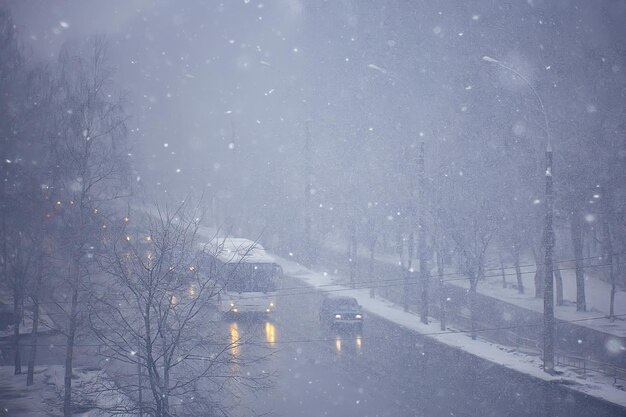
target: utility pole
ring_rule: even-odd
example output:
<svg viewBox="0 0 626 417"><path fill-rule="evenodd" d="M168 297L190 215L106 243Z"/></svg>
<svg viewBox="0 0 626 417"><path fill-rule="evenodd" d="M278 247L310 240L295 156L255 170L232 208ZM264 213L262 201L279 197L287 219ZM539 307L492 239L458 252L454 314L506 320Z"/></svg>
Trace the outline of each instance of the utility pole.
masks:
<svg viewBox="0 0 626 417"><path fill-rule="evenodd" d="M310 130L309 125L309 119L305 123L305 135L304 164L305 186L304 193L305 191L304 224L304 239L305 249L307 252L311 250L311 195L312 188L311 159Z"/></svg>
<svg viewBox="0 0 626 417"><path fill-rule="evenodd" d="M544 344L543 359L544 371L550 374L554 374L554 338L555 328L554 307L553 284L553 253L554 249L553 210L554 201L553 190L553 157L551 144L549 142L546 151L546 169L545 173L546 185L545 193L546 205L545 228L544 236L545 250L544 309Z"/></svg>
<svg viewBox="0 0 626 417"><path fill-rule="evenodd" d="M425 180L424 157L424 141L418 143L417 165L418 183L418 212L417 223L418 245L420 268L421 294L421 304L420 319L423 324L428 324L428 296L429 278L425 233L424 226L425 198Z"/></svg>

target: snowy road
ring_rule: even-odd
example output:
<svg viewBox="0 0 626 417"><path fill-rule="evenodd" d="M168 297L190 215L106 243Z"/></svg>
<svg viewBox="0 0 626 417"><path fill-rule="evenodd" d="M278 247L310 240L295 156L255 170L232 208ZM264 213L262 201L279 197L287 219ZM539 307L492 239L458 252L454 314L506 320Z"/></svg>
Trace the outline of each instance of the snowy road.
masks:
<svg viewBox="0 0 626 417"><path fill-rule="evenodd" d="M264 366L278 374L275 386L254 396L249 395L244 402L257 414L266 413L276 416L508 416L603 416L622 415L623 410L543 384L439 345L425 344L421 338L404 329L371 315L367 317L362 335L351 331L336 332L322 329L318 321L318 307L322 296L312 291L302 294L279 298L278 310L271 320L235 321L227 324L231 330L234 326L239 337L253 337L256 342L270 345L274 353ZM258 347L243 345L241 354L250 353ZM241 407L237 415L252 416L252 412Z"/></svg>

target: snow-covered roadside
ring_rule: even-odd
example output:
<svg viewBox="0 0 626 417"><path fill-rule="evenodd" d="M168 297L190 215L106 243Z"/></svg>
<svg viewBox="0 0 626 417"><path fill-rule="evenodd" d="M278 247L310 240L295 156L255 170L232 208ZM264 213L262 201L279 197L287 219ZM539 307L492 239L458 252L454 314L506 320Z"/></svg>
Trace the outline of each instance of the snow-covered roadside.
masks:
<svg viewBox="0 0 626 417"><path fill-rule="evenodd" d="M33 312L28 306L24 312L19 330L20 335L32 334L33 316ZM55 327L54 323L44 307L40 307L39 323L38 332L45 332L53 330ZM5 330L0 330L0 338L11 336L14 334L13 326L9 326L9 328Z"/></svg>
<svg viewBox="0 0 626 417"><path fill-rule="evenodd" d="M573 262L557 262L557 266L561 271L563 282L563 297L566 305L560 306L555 306L555 317L560 320L569 321L576 320L576 325L586 327L618 337L626 337L626 292L618 289L615 296L615 309L614 314L618 316L618 320L597 319L598 316L609 316L609 307L610 285L593 276L596 273L600 273L599 269L589 266L585 271L585 289L587 312L576 311L576 277ZM510 264L504 264L507 287L503 287L500 265L498 259L487 260L485 279L479 283L477 289L478 293L524 308L543 313L543 299L534 298L535 290L534 276L536 268L531 258L521 260L522 281L525 289L525 294L519 294L516 287L516 277L514 265ZM468 289L470 282L452 268L446 268L444 278L448 284ZM379 262L398 266L398 255L377 253L375 259ZM345 244L332 240L324 241L324 247L334 252L345 253ZM358 253L363 262L368 262L364 253ZM431 275L436 276L436 269L432 270ZM626 346L621 346L622 351ZM591 318L594 320L584 321Z"/></svg>
<svg viewBox="0 0 626 417"><path fill-rule="evenodd" d="M626 292L617 290L615 298L615 315L620 316L617 320L597 319L598 316L608 316L610 285L598 279L585 275L585 289L588 312L577 312L574 301L576 297L576 280L574 268L570 265L560 264L563 281L563 287L565 306L555 306L555 317L560 320L569 321L577 320L576 325L583 326L619 337L626 337L626 321L623 316L626 312ZM519 294L517 288L512 287L516 280L513 267L505 264L507 288L503 287L501 274L495 266L478 285L477 292L507 302L520 307L543 313L543 299L534 298L535 286L534 280L535 268L529 263L521 268L525 294ZM469 285L468 279L449 280L449 284L468 289ZM447 277L453 277L457 275L450 269L445 272ZM595 320L583 321L592 317Z"/></svg>
<svg viewBox="0 0 626 417"><path fill-rule="evenodd" d="M17 416L26 416L41 415L58 416L62 415L64 367L60 365L35 367L34 385L26 387L26 374L13 375L13 366L0 366L0 403L2 407L0 415ZM129 404L128 398L118 390L114 386L103 371L90 369L76 368L74 372L73 382L74 400L81 406L84 411L79 410L74 416L91 417L110 416L110 412L104 410ZM102 389L107 386L111 389ZM126 414L115 414L122 416Z"/></svg>
<svg viewBox="0 0 626 417"><path fill-rule="evenodd" d="M337 285L330 275L323 273L316 273L295 262L282 258L278 258L287 276L295 278L323 292L341 292L341 294L355 297L367 312L374 314L439 342L500 365L512 370L523 373L542 380L565 384L568 388L626 407L626 396L624 392L613 385L611 378L600 375L587 375L583 380L574 368L564 367L559 367L560 376L552 376L545 373L541 368L542 362L540 357L518 352L507 346L497 344L481 339L473 340L464 332L456 332L452 329L448 331L440 331L439 322L431 318L431 322L428 326L420 322L419 316L412 312L404 312L402 308L380 297L374 299L370 298L368 289L351 289L345 286Z"/></svg>

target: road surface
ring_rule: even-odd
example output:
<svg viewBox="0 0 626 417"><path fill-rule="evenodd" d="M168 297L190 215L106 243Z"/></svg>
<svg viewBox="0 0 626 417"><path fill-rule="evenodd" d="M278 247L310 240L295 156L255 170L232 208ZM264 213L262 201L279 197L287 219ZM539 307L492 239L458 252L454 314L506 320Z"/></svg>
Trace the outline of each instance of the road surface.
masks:
<svg viewBox="0 0 626 417"><path fill-rule="evenodd" d="M243 402L250 408L240 407L235 414L244 417L266 413L276 416L360 416L536 416L601 416L624 415L624 410L598 401L573 394L563 388L534 380L454 350L424 340L412 332L372 315L367 316L363 332L327 330L318 320L318 308L322 295L312 290L304 294L279 297L276 313L268 319L239 319L226 323L231 334L270 346L272 354L262 367L277 374L274 386L255 395L247 395ZM254 354L256 346L243 344L240 354Z"/></svg>

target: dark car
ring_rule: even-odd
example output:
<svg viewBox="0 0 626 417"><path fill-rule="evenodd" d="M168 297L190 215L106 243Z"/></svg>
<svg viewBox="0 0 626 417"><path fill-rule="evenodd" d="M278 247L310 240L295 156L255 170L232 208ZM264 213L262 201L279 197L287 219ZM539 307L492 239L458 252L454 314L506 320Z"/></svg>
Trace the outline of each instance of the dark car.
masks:
<svg viewBox="0 0 626 417"><path fill-rule="evenodd" d="M355 298L347 296L332 296L330 297L324 298L321 304L319 314L320 322L330 327L337 326L352 326L361 329L363 325L363 318L364 316L361 307Z"/></svg>

